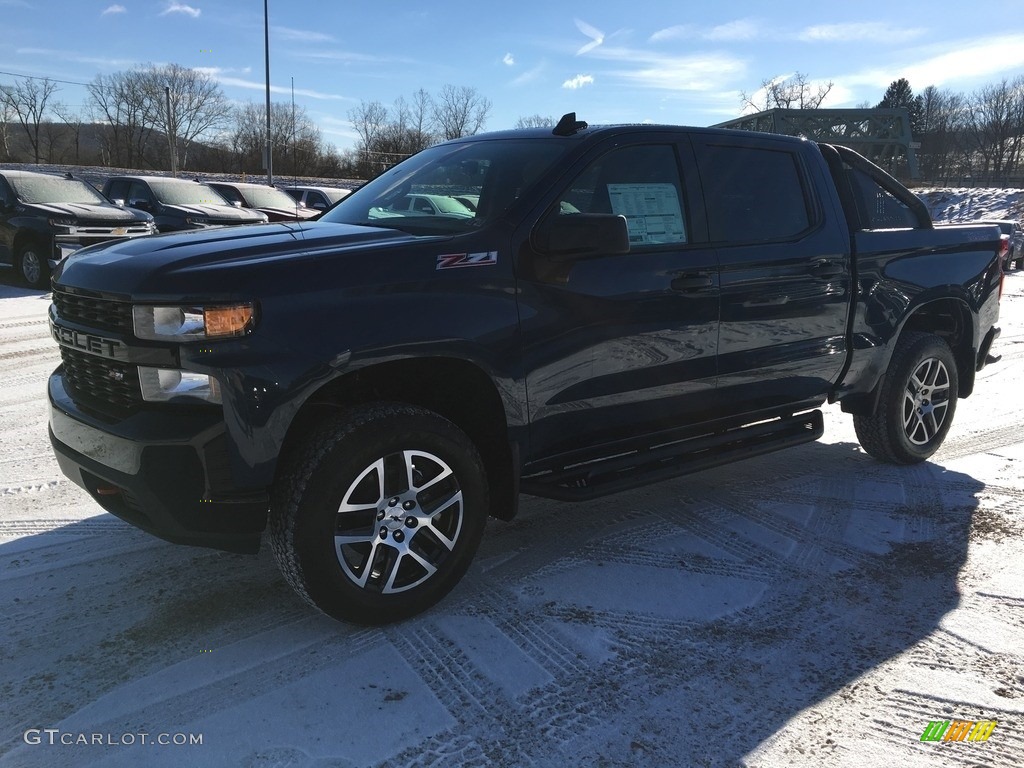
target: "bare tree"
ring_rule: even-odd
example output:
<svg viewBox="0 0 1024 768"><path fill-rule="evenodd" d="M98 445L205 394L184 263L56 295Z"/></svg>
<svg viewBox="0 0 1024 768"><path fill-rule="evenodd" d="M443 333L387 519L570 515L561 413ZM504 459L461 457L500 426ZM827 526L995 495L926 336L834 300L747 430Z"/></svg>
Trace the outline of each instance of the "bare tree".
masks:
<svg viewBox="0 0 1024 768"><path fill-rule="evenodd" d="M22 81L0 90L0 98L23 128L34 156L34 163L40 163L40 134L50 98L59 86L48 78L24 78Z"/></svg>
<svg viewBox="0 0 1024 768"><path fill-rule="evenodd" d="M0 86L0 160L7 161L12 158L11 138L9 129L12 122L15 118L15 113L5 95L10 86Z"/></svg>
<svg viewBox="0 0 1024 768"><path fill-rule="evenodd" d="M425 89L421 88L413 93L410 108L409 128L416 147L418 151L432 145L435 140L430 128L432 112L434 107L432 98Z"/></svg>
<svg viewBox="0 0 1024 768"><path fill-rule="evenodd" d="M526 117L520 117L515 124L515 128L519 129L530 128L541 128L554 126L557 122L555 119L537 114Z"/></svg>
<svg viewBox="0 0 1024 768"><path fill-rule="evenodd" d="M72 110L69 106L57 101L53 106L53 111L68 128L70 132L70 142L73 149L73 163L78 164L82 163L81 152L81 140L83 129L85 123L81 112Z"/></svg>
<svg viewBox="0 0 1024 768"><path fill-rule="evenodd" d="M211 138L215 130L227 126L231 113L231 105L215 80L208 73L174 64L160 66L150 65L143 73L143 81L148 103L149 118L153 127L170 138L174 144L179 167L183 169L187 167L189 153L192 143L201 138ZM167 107L168 100L170 115Z"/></svg>
<svg viewBox="0 0 1024 768"><path fill-rule="evenodd" d="M365 102L360 102L359 106L349 111L349 119L359 137L363 148L369 148L378 140L388 121L388 110L379 101Z"/></svg>
<svg viewBox="0 0 1024 768"><path fill-rule="evenodd" d="M921 150L918 154L922 176L934 182L945 184L969 171L969 164L965 166L965 160L962 143L965 106L965 100L962 94L938 89L934 86L929 86L921 93L921 128L920 132Z"/></svg>
<svg viewBox="0 0 1024 768"><path fill-rule="evenodd" d="M757 111L763 111L776 108L787 109L818 109L833 87L833 82L813 84L806 74L798 72L788 77L779 77L762 81L760 87L752 95L741 91L741 99L744 107L750 107Z"/></svg>
<svg viewBox="0 0 1024 768"><path fill-rule="evenodd" d="M442 140L448 140L476 134L483 128L492 106L491 102L473 87L446 85L434 100L433 119L435 130Z"/></svg>
<svg viewBox="0 0 1024 768"><path fill-rule="evenodd" d="M1005 79L998 83L982 87L970 96L966 113L966 130L971 148L981 160L978 170L987 182L1001 185L1016 165L1020 151L1021 131L1019 102L1024 85L1024 80L1019 79L1012 84Z"/></svg>
<svg viewBox="0 0 1024 768"><path fill-rule="evenodd" d="M101 154L105 165L133 168L142 166L152 134L153 124L151 113L152 106L143 72L137 71L123 71L106 76L98 74L87 87L89 92L89 108L93 121L104 125L100 135Z"/></svg>
<svg viewBox="0 0 1024 768"><path fill-rule="evenodd" d="M274 161L275 172L283 176L296 176L311 175L319 171L323 163L324 149L320 131L308 116L304 107L297 107L293 114L291 104L283 102L273 102L271 106L271 141L276 150ZM266 141L265 105L250 102L236 108L233 113L230 134L231 149L235 157L235 172L257 174L265 168L263 154Z"/></svg>

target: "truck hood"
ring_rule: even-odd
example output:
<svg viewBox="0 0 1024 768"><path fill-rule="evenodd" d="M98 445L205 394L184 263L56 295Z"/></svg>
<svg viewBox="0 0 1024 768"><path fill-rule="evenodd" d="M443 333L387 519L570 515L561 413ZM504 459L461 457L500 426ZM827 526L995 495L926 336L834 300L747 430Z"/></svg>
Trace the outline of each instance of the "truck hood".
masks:
<svg viewBox="0 0 1024 768"><path fill-rule="evenodd" d="M298 206L288 208L261 206L255 209L266 214L270 221L303 221L319 215L319 211L302 208Z"/></svg>
<svg viewBox="0 0 1024 768"><path fill-rule="evenodd" d="M93 204L89 203L19 203L26 211L49 217L74 219L83 222L120 222L127 223L151 221L153 217L145 212L122 208L110 203Z"/></svg>
<svg viewBox="0 0 1024 768"><path fill-rule="evenodd" d="M423 242L423 238L395 230L322 222L266 224L186 231L103 244L84 249L64 260L59 266L54 278L55 289L70 288L120 298L144 296L174 298L217 291L220 285L233 286L233 293L244 290L250 270L287 261L289 272L305 270L308 262L373 249Z"/></svg>
<svg viewBox="0 0 1024 768"><path fill-rule="evenodd" d="M218 221L229 221L243 223L250 223L263 220L262 216L250 209L238 208L233 206L210 204L177 205L161 204L159 211L162 214L178 215L182 217L203 217Z"/></svg>

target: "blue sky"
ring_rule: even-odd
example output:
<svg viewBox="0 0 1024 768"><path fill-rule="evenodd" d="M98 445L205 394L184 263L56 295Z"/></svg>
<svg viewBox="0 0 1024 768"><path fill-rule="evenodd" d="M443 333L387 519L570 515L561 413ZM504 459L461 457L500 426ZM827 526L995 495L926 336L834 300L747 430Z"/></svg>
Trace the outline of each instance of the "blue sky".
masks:
<svg viewBox="0 0 1024 768"><path fill-rule="evenodd" d="M446 84L474 87L493 102L486 130L512 127L518 118L535 114L556 117L570 110L591 123L644 122L707 125L735 117L741 110L740 92L754 93L763 80L797 73L835 85L825 106L851 106L878 101L890 81L905 76L917 93L929 85L969 92L980 86L1024 74L1024 4L1023 0L904 1L880 4L838 2L653 0L593 4L530 0L495 5L437 0L430 4L313 0L270 0L272 98L288 102L294 77L295 99L319 125L325 139L345 150L355 141L346 115L361 101L377 100L386 105L421 88L435 94ZM12 73L66 80L56 97L68 105L85 104L84 88L71 84L146 63L174 63L210 71L232 100L262 102L264 95L263 1L259 0L0 0L0 83L11 83Z"/></svg>

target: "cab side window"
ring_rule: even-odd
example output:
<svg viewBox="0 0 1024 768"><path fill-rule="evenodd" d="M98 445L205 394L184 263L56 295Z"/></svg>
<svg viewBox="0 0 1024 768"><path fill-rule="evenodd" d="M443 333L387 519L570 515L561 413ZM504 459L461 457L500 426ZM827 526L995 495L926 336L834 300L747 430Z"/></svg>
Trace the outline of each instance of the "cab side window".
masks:
<svg viewBox="0 0 1024 768"><path fill-rule="evenodd" d="M582 213L599 213L621 215L626 218L631 248L688 242L686 218L675 146L665 145L637 145L618 148L597 159L580 174L560 198L558 215L572 215Z"/></svg>
<svg viewBox="0 0 1024 768"><path fill-rule="evenodd" d="M148 203L153 203L153 196L149 188L145 183L137 181L132 181L129 189L128 196L128 201L142 201Z"/></svg>
<svg viewBox="0 0 1024 768"><path fill-rule="evenodd" d="M240 193L233 188L229 187L214 187L229 203L238 203L244 206L244 201Z"/></svg>
<svg viewBox="0 0 1024 768"><path fill-rule="evenodd" d="M13 205L16 201L16 197L15 195L4 179L0 178L0 205L9 206Z"/></svg>
<svg viewBox="0 0 1024 768"><path fill-rule="evenodd" d="M129 182L126 180L116 179L111 181L107 195L108 198L113 199L122 200L127 202L128 198Z"/></svg>
<svg viewBox="0 0 1024 768"><path fill-rule="evenodd" d="M797 158L790 151L744 146L710 145L698 157L707 208L710 240L721 243L744 243L792 240L811 227L811 213L803 178Z"/></svg>

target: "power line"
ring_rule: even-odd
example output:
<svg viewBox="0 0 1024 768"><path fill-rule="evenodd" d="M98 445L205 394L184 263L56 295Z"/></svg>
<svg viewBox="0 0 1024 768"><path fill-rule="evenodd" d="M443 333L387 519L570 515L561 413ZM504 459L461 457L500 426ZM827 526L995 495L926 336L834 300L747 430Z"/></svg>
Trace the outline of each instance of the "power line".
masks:
<svg viewBox="0 0 1024 768"><path fill-rule="evenodd" d="M88 87L91 83L84 83L80 82L63 80L45 76L42 77L4 71L0 71L0 75L5 75L22 78L31 79L48 80L55 83L68 84Z"/></svg>

